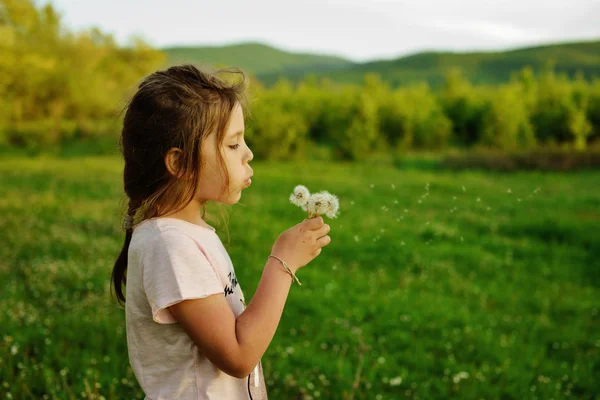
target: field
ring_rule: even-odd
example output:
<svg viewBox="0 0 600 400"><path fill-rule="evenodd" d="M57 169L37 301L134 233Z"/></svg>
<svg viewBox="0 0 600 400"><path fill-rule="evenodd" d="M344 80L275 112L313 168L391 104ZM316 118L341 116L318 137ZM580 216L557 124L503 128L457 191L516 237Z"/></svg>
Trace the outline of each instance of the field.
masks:
<svg viewBox="0 0 600 400"><path fill-rule="evenodd" d="M494 173L479 171L454 172L412 165L402 170L386 164L282 163L255 162L253 184L235 207L222 207L227 221L212 221L231 256L248 303L256 290L262 269L278 233L303 220L305 214L286 200L296 184L305 184L311 191L328 190L340 197L340 217L330 222L332 242L320 256L297 274L304 286L292 286L279 328L262 361L271 399L482 399L595 399L600 393L600 171L569 173ZM26 399L55 398L143 399L128 362L123 311L111 298L109 284L110 271L125 237L120 225L123 204L121 160L114 157L57 158L11 156L0 159L0 384L0 398ZM209 209L218 217L219 207Z"/></svg>

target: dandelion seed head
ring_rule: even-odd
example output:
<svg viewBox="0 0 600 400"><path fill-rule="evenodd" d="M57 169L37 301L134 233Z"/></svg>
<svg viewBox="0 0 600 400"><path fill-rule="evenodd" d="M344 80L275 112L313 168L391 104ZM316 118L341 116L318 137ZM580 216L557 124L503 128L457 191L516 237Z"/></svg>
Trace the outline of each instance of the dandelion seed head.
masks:
<svg viewBox="0 0 600 400"><path fill-rule="evenodd" d="M291 194L289 199L291 203L297 206L302 207L306 206L308 201L310 197L310 192L305 186L301 185L297 185L294 189L292 194Z"/></svg>
<svg viewBox="0 0 600 400"><path fill-rule="evenodd" d="M330 193L326 192L325 193L325 200L327 208L325 214L328 218L336 218L339 208L339 199L334 195Z"/></svg>
<svg viewBox="0 0 600 400"><path fill-rule="evenodd" d="M322 191L311 195L308 200L307 207L309 213L313 215L326 215L331 218L335 218L339 204L337 197L331 194L326 191Z"/></svg>

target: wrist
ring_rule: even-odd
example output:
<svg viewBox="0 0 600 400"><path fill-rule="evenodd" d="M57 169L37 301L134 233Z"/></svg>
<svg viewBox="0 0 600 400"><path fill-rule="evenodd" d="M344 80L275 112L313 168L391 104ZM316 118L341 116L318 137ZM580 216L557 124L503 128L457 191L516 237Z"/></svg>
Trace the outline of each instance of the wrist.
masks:
<svg viewBox="0 0 600 400"><path fill-rule="evenodd" d="M295 280L300 286L302 285L299 280L295 275L296 271L292 269L293 268L289 266L285 260L278 256L273 254L272 254L267 258L270 260L274 260L278 265L279 263L278 268L282 271L288 274L292 279L292 284Z"/></svg>

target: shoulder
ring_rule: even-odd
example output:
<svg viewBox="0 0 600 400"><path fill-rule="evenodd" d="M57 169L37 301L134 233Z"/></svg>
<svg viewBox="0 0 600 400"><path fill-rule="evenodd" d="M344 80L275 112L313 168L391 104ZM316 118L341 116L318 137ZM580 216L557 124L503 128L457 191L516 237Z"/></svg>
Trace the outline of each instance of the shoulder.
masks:
<svg viewBox="0 0 600 400"><path fill-rule="evenodd" d="M132 237L132 245L134 240L138 247L147 250L155 250L169 248L179 249L193 247L201 247L201 245L194 237L184 230L172 225L165 224L161 224L154 220L145 221L136 228Z"/></svg>

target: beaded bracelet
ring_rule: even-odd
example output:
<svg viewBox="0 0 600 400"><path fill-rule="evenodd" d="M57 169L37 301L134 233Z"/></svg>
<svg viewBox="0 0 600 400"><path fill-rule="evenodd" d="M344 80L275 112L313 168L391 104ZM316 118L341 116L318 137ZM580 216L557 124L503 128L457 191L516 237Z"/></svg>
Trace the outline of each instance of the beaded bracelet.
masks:
<svg viewBox="0 0 600 400"><path fill-rule="evenodd" d="M273 255L268 256L271 257L272 257L277 259L282 262L282 263L287 271L294 279L300 286L302 285L296 276L289 267L287 263L278 257Z"/></svg>

